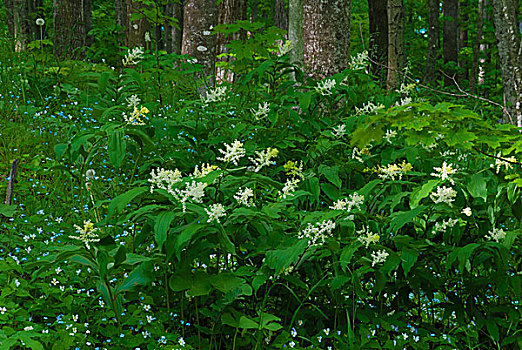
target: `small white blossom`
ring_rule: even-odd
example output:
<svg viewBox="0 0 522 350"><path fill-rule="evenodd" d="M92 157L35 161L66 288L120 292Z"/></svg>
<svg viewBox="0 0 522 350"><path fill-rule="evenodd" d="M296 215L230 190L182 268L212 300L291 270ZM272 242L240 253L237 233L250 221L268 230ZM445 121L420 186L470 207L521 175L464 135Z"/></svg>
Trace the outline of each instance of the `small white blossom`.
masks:
<svg viewBox="0 0 522 350"><path fill-rule="evenodd" d="M128 51L127 55L125 57L122 61L124 66L133 65L134 65L140 62L143 58L143 54L144 52L143 47L136 47Z"/></svg>
<svg viewBox="0 0 522 350"><path fill-rule="evenodd" d="M387 129L386 132L385 136L382 138L384 139L389 143L391 144L392 143L391 139L397 136L397 132L394 130Z"/></svg>
<svg viewBox="0 0 522 350"><path fill-rule="evenodd" d="M341 124L334 128L332 131L333 136L337 138L340 138L346 134L346 126L345 124Z"/></svg>
<svg viewBox="0 0 522 350"><path fill-rule="evenodd" d="M359 53L355 56L351 56L350 68L354 70L358 70L367 68L368 62L368 51L364 51L360 53Z"/></svg>
<svg viewBox="0 0 522 350"><path fill-rule="evenodd" d="M174 193L172 186L178 182L182 181L182 176L180 171L177 169L173 170L175 171L162 169L152 170L150 174L152 178L148 180L151 184L151 194L155 187L161 189L165 190L172 194Z"/></svg>
<svg viewBox="0 0 522 350"><path fill-rule="evenodd" d="M294 193L297 188L297 186L301 179L297 178L293 178L295 179L287 179L287 180L281 191L278 192L278 196L284 199L285 199L289 196L293 196L293 191Z"/></svg>
<svg viewBox="0 0 522 350"><path fill-rule="evenodd" d="M233 164L237 166L238 164L238 160L243 157L245 156L245 150L243 147L243 143L237 140L236 140L231 144L230 145L225 143L226 150L220 149L218 151L224 155L223 157L219 157L216 159L229 163L227 162L232 162Z"/></svg>
<svg viewBox="0 0 522 350"><path fill-rule="evenodd" d="M501 167L504 166L506 171L512 168L512 163L516 163L516 158L512 156L513 157L507 158L502 158L501 152L500 151L497 155L498 158L495 160L496 172L498 174L500 170Z"/></svg>
<svg viewBox="0 0 522 350"><path fill-rule="evenodd" d="M216 102L221 101L226 97L226 93L227 87L225 86L220 86L222 87L217 87L213 89L211 87L206 93L206 97L202 97L204 103Z"/></svg>
<svg viewBox="0 0 522 350"><path fill-rule="evenodd" d="M219 204L215 204L211 205L209 209L205 208L206 213L210 216L209 217L207 221L207 223L209 223L215 220L219 223L220 222L219 218L225 216L226 214L226 210L224 206L222 204L218 203Z"/></svg>
<svg viewBox="0 0 522 350"><path fill-rule="evenodd" d="M334 204L334 205L329 207L330 209L335 210L344 210L348 212L352 211L355 207L357 210L361 210L361 206L364 202L364 196L355 192L351 194L350 194L348 198L337 200Z"/></svg>
<svg viewBox="0 0 522 350"><path fill-rule="evenodd" d="M137 108L137 107L141 101L140 98L136 95L131 95L131 96L126 98L127 104L128 107L131 108Z"/></svg>
<svg viewBox="0 0 522 350"><path fill-rule="evenodd" d="M234 196L234 198L238 203L247 206L245 207L250 207L254 206L253 199L254 193L252 189L247 187L247 188L242 189L241 187Z"/></svg>
<svg viewBox="0 0 522 350"><path fill-rule="evenodd" d="M382 104L374 104L371 102L369 102L361 108L355 107L357 115L358 114L364 114L368 115L373 114L380 110L385 108L386 107Z"/></svg>
<svg viewBox="0 0 522 350"><path fill-rule="evenodd" d="M435 223L434 229L433 229L432 233L435 234L439 232L444 232L448 229L454 227L458 222L458 220L457 219L449 218L447 220L443 220L442 223L440 222Z"/></svg>
<svg viewBox="0 0 522 350"><path fill-rule="evenodd" d="M69 236L70 238L82 241L89 250L90 248L90 243L99 242L100 240L98 235L96 232L99 230L96 228L94 228L94 224L89 220L90 221L84 221L84 226L82 227L75 225L74 226L79 234L78 236Z"/></svg>
<svg viewBox="0 0 522 350"><path fill-rule="evenodd" d="M332 90L336 85L336 81L333 79L326 79L320 82L319 82L317 86L315 87L315 91L323 96L327 96L332 94Z"/></svg>
<svg viewBox="0 0 522 350"><path fill-rule="evenodd" d="M453 188L444 186L439 186L438 188L437 186L437 191L430 194L430 198L434 201L435 204L440 203L445 203L450 204L454 201L457 194L457 193Z"/></svg>
<svg viewBox="0 0 522 350"><path fill-rule="evenodd" d="M36 19L36 25L41 27L42 26L45 24L45 20L43 18L40 18Z"/></svg>
<svg viewBox="0 0 522 350"><path fill-rule="evenodd" d="M469 217L470 216L472 215L472 211L470 207L465 207L467 208L462 209L461 213L462 213Z"/></svg>
<svg viewBox="0 0 522 350"><path fill-rule="evenodd" d="M218 169L218 167L217 166L203 163L200 170L198 169L198 165L196 165L193 173L193 177L196 178L202 178L204 177L213 171Z"/></svg>
<svg viewBox="0 0 522 350"><path fill-rule="evenodd" d="M279 151L275 148L268 148L264 151L256 151L257 158L249 157L249 160L254 163L255 167L253 170L255 172L259 172L264 166L268 166L276 163L271 159L274 158L278 155Z"/></svg>
<svg viewBox="0 0 522 350"><path fill-rule="evenodd" d="M381 250L374 252L371 254L372 260L372 266L373 268L376 264L383 263L384 263L389 255L389 253L384 250Z"/></svg>
<svg viewBox="0 0 522 350"><path fill-rule="evenodd" d="M442 166L443 167L434 167L434 172L429 175L440 178L442 181L449 180L452 185L454 185L454 180L450 178L450 175L454 174L458 171L452 167L452 164L447 165L445 161Z"/></svg>
<svg viewBox="0 0 522 350"><path fill-rule="evenodd" d="M375 244L379 241L380 237L379 235L370 231L366 225L362 229L356 232L359 235L358 240L359 241L365 245L365 248L368 248L371 243Z"/></svg>
<svg viewBox="0 0 522 350"><path fill-rule="evenodd" d="M506 234L503 229L494 228L490 231L489 231L487 236L486 237L487 239L491 241L493 240L498 243L506 237Z"/></svg>
<svg viewBox="0 0 522 350"><path fill-rule="evenodd" d="M336 225L334 221L328 220L329 221L324 220L324 221L316 223L315 225L308 223L307 227L298 234L298 239L307 239L309 246L313 246L325 243L327 237L331 236L331 234Z"/></svg>
<svg viewBox="0 0 522 350"><path fill-rule="evenodd" d="M269 103L267 102L262 103L264 104L259 103L257 111L256 109L251 109L251 111L256 119L260 119L267 116L270 111Z"/></svg>

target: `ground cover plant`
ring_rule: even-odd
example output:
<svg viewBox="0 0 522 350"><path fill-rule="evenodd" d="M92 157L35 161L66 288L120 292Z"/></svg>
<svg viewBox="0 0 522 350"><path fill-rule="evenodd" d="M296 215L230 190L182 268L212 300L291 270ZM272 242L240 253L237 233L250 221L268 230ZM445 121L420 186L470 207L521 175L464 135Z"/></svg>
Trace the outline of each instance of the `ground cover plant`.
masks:
<svg viewBox="0 0 522 350"><path fill-rule="evenodd" d="M365 71L364 56L355 57L351 68L321 80L307 79L281 49L254 36L256 55L229 65L237 80L206 88L198 78L199 66L182 56L130 51L119 67L66 60L54 68L40 56L1 57L10 69L2 69L0 167L6 175L14 158L20 161L13 205L0 205L0 288L0 349L159 349L368 349L463 349L520 348L522 344L520 316L521 275L520 224L522 217L520 164L522 138L517 127L488 121L465 107L454 103L422 101L418 85L407 80L391 94L382 91ZM10 180L5 175L0 188L4 192Z"/></svg>

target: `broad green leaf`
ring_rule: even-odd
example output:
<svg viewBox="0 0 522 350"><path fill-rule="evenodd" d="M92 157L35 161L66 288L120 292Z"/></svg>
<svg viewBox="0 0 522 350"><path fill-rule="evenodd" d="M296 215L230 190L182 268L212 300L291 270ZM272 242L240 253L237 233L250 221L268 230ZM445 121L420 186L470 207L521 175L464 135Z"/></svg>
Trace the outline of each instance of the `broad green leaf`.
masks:
<svg viewBox="0 0 522 350"><path fill-rule="evenodd" d="M339 177L339 167L337 166L329 167L331 166L320 165L318 171L322 174L333 184L337 187L340 188L342 184L342 183Z"/></svg>
<svg viewBox="0 0 522 350"><path fill-rule="evenodd" d="M193 276L189 290L187 292L188 295L193 296L200 296L209 294L211 290L211 284L213 276L209 275L202 271L196 271Z"/></svg>
<svg viewBox="0 0 522 350"><path fill-rule="evenodd" d="M138 196L148 191L149 191L149 187L137 187L118 196L111 201L108 208L108 217L110 217L117 212L121 212L130 202Z"/></svg>
<svg viewBox="0 0 522 350"><path fill-rule="evenodd" d="M152 262L144 262L137 266L121 284L117 288L116 286L115 294L117 294L128 291L134 290L138 287L148 284L149 282L153 280L152 271Z"/></svg>
<svg viewBox="0 0 522 350"><path fill-rule="evenodd" d="M303 253L308 246L307 240L303 239L298 241L291 246L283 249L271 250L266 252L266 257L265 264L269 267L275 270L276 275L280 274L287 268L296 262Z"/></svg>
<svg viewBox="0 0 522 350"><path fill-rule="evenodd" d="M411 250L403 250L401 256L402 265L404 272L405 278L407 278L409 272L417 260L418 258L419 253L415 251Z"/></svg>
<svg viewBox="0 0 522 350"><path fill-rule="evenodd" d="M4 216L5 217L13 217L16 211L17 205L12 205L0 204L0 215Z"/></svg>
<svg viewBox="0 0 522 350"><path fill-rule="evenodd" d="M21 333L19 336L20 340L24 342L23 343L32 350L44 350L44 349L43 345L39 342L33 339L28 335L24 333Z"/></svg>
<svg viewBox="0 0 522 350"><path fill-rule="evenodd" d="M392 217L390 227L391 231L396 233L405 225L412 222L415 217L420 214L424 212L426 208L425 206L419 206L412 210L404 212L397 212L392 214L391 217Z"/></svg>
<svg viewBox="0 0 522 350"><path fill-rule="evenodd" d="M224 293L227 293L235 289L239 288L247 282L242 278L238 277L231 273L222 273L215 275L212 279L211 284L218 290Z"/></svg>
<svg viewBox="0 0 522 350"><path fill-rule="evenodd" d="M481 198L485 201L486 201L487 195L487 186L486 188L487 183L486 178L482 176L479 174L473 174L469 179L467 186L466 186L471 195L475 198Z"/></svg>
<svg viewBox="0 0 522 350"><path fill-rule="evenodd" d="M159 249L161 250L162 247L167 238L167 234L169 229L172 222L175 217L175 213L172 211L162 211L155 219L155 224L154 228L155 234L155 239Z"/></svg>
<svg viewBox="0 0 522 350"><path fill-rule="evenodd" d="M19 339L11 337L13 338L6 339L1 341L0 346L0 350L7 350L12 349L10 348L18 343L18 340Z"/></svg>
<svg viewBox="0 0 522 350"><path fill-rule="evenodd" d="M257 329L259 328L259 324L251 319L246 317L247 316L241 316L240 320L239 321L239 328L246 329Z"/></svg>
<svg viewBox="0 0 522 350"><path fill-rule="evenodd" d="M109 158L111 162L116 168L120 168L123 162L125 155L126 151L126 147L125 134L124 129L116 129L108 131L108 138L109 136L108 144L108 148Z"/></svg>
<svg viewBox="0 0 522 350"><path fill-rule="evenodd" d="M234 244L233 244L224 228L221 224L218 224L218 237L221 246L224 251L231 254L236 255L236 252Z"/></svg>
<svg viewBox="0 0 522 350"><path fill-rule="evenodd" d="M72 255L69 260L72 262L73 262L85 265L96 271L97 270L97 266L95 262L88 258L81 255Z"/></svg>
<svg viewBox="0 0 522 350"><path fill-rule="evenodd" d="M419 206L418 205L422 199L426 198L440 182L439 180L429 180L429 181L419 188L413 191L410 196L410 209L414 209Z"/></svg>

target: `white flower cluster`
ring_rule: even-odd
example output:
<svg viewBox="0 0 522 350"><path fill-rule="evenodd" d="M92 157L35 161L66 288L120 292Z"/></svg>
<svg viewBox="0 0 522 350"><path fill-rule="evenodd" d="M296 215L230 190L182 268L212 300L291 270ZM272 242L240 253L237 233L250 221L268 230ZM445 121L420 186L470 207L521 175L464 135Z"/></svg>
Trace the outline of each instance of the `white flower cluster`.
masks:
<svg viewBox="0 0 522 350"><path fill-rule="evenodd" d="M387 131L386 129L386 133L383 137L387 142L391 144L392 143L391 139L397 136L397 132L393 130L388 129Z"/></svg>
<svg viewBox="0 0 522 350"><path fill-rule="evenodd" d="M136 95L131 95L131 96L126 98L127 104L128 102L127 106L130 108L137 108L137 107L141 101L139 97Z"/></svg>
<svg viewBox="0 0 522 350"><path fill-rule="evenodd" d="M315 91L323 96L324 96L332 95L332 90L336 85L336 81L333 79L326 79L320 82L319 82L317 86L315 86Z"/></svg>
<svg viewBox="0 0 522 350"><path fill-rule="evenodd" d="M436 223L432 232L433 234L437 234L439 232L443 232L450 228L454 227L458 222L458 220L456 219L450 218L447 220L443 220L442 223L438 222Z"/></svg>
<svg viewBox="0 0 522 350"><path fill-rule="evenodd" d="M369 115L375 113L380 110L385 108L386 107L382 104L374 104L371 102L369 102L361 108L355 107L357 115L358 114L364 114Z"/></svg>
<svg viewBox="0 0 522 350"><path fill-rule="evenodd" d="M271 159L277 156L279 152L276 148L268 148L264 151L256 151L257 158L255 158L249 157L249 160L254 163L255 167L255 168L251 169L255 172L259 172L264 166L268 166L276 163Z"/></svg>
<svg viewBox="0 0 522 350"><path fill-rule="evenodd" d="M402 180L402 176L406 173L412 169L412 167L410 163L406 163L404 160L401 164L390 164L386 167L384 168L379 166L379 170L380 174L378 176L382 179L386 180L387 179L395 180L397 176L398 180Z"/></svg>
<svg viewBox="0 0 522 350"><path fill-rule="evenodd" d="M500 151L497 155L498 158L495 161L495 165L490 165L493 166L491 167L496 166L496 173L498 174L500 170L501 167L504 166L506 171L512 168L512 163L516 163L517 162L515 157L506 158L502 158L501 152Z"/></svg>
<svg viewBox="0 0 522 350"><path fill-rule="evenodd" d="M308 239L309 246L319 245L325 243L327 237L331 236L331 234L336 225L334 221L328 220L329 221L324 220L324 221L316 223L315 225L308 223L307 227L303 231L299 232L298 237L300 239Z"/></svg>
<svg viewBox="0 0 522 350"><path fill-rule="evenodd" d="M205 193L204 190L208 184L200 182L193 181L190 183L186 182L186 189L183 190L177 189L174 190L174 197L182 203L183 212L187 211L186 210L186 202L190 200L196 203L201 203Z"/></svg>
<svg viewBox="0 0 522 350"><path fill-rule="evenodd" d="M486 237L487 239L491 241L493 240L498 243L506 237L506 234L504 230L502 229L493 228L492 231L489 231L487 236Z"/></svg>
<svg viewBox="0 0 522 350"><path fill-rule="evenodd" d="M278 196L284 199L285 199L289 196L293 196L293 192L295 192L297 188L298 183L300 182L300 178L296 178L292 179L287 179L287 180L281 191L278 192Z"/></svg>
<svg viewBox="0 0 522 350"><path fill-rule="evenodd" d="M380 251L372 252L371 256L372 258L372 267L373 267L377 264L384 263L389 255L389 253L384 250L378 250Z"/></svg>
<svg viewBox="0 0 522 350"><path fill-rule="evenodd" d="M143 47L136 47L131 50L129 50L127 54L122 61L123 65L125 66L138 64L143 58L144 50L143 52Z"/></svg>
<svg viewBox="0 0 522 350"><path fill-rule="evenodd" d="M237 166L238 164L238 160L243 157L245 156L245 150L243 147L243 143L237 140L235 140L231 145L224 143L226 150L219 149L219 152L223 154L225 156L221 157L219 157L216 159L229 163L227 162L232 162L233 164Z"/></svg>
<svg viewBox="0 0 522 350"><path fill-rule="evenodd" d="M209 89L206 93L206 97L201 97L204 102L204 103L217 102L222 101L226 97L226 93L227 87L225 86L220 86L222 87L217 87L213 89Z"/></svg>
<svg viewBox="0 0 522 350"><path fill-rule="evenodd" d="M409 95L411 91L412 91L416 88L416 84L414 83L408 84L402 83L399 89L394 91L402 95Z"/></svg>
<svg viewBox="0 0 522 350"><path fill-rule="evenodd" d="M367 67L368 63L368 51L364 51L360 53L359 52L356 56L352 56L351 59L350 65L350 69L357 70L364 69Z"/></svg>
<svg viewBox="0 0 522 350"><path fill-rule="evenodd" d="M454 169L450 163L448 166L446 162L444 162L442 166L443 167L434 167L435 172L430 174L432 176L440 178L442 181L449 180L449 181L453 186L454 184L454 180L449 176L456 173L458 169Z"/></svg>
<svg viewBox="0 0 522 350"><path fill-rule="evenodd" d="M346 134L346 126L345 124L341 124L334 128L333 127L332 133L334 137L339 138L340 138Z"/></svg>
<svg viewBox="0 0 522 350"><path fill-rule="evenodd" d="M151 184L151 188L150 190L152 194L155 187L161 189L168 191L170 194L174 195L174 191L172 186L182 180L182 176L180 171L177 169L173 170L175 171L162 169L156 169L157 174L154 169L150 172L151 178L148 180Z"/></svg>
<svg viewBox="0 0 522 350"><path fill-rule="evenodd" d="M218 167L217 166L203 163L201 166L201 169L198 168L198 165L196 165L193 173L193 177L196 178L202 178L204 177L213 171L218 169Z"/></svg>
<svg viewBox="0 0 522 350"><path fill-rule="evenodd" d="M90 221L84 221L84 226L82 227L75 225L74 226L76 230L79 234L78 236L69 236L70 238L82 241L89 250L90 248L90 243L99 242L100 240L98 235L96 232L99 230L96 228L94 228L94 224L89 220Z"/></svg>
<svg viewBox="0 0 522 350"><path fill-rule="evenodd" d="M123 113L123 117L125 121L129 124L134 125L145 125L145 121L141 118L145 118L147 113L149 113L149 112L148 108L143 106L139 109L135 106L133 109L133 111L129 117L126 113Z"/></svg>
<svg viewBox="0 0 522 350"><path fill-rule="evenodd" d="M278 45L277 55L280 57L285 55L292 51L293 47L293 44L291 40L284 40L286 41L281 41Z"/></svg>
<svg viewBox="0 0 522 350"><path fill-rule="evenodd" d="M364 196L355 192L348 196L350 197L344 199L340 199L335 202L334 205L329 207L330 209L335 210L344 210L348 212L351 212L355 207L357 210L361 210L361 206L364 202Z"/></svg>
<svg viewBox="0 0 522 350"><path fill-rule="evenodd" d="M365 248L368 248L369 245L373 243L374 244L378 242L380 238L378 234L371 232L367 226L365 226L360 230L356 232L359 235L358 240L359 241L365 245Z"/></svg>
<svg viewBox="0 0 522 350"><path fill-rule="evenodd" d="M239 188L237 192L234 196L234 198L238 203L247 206L245 207L250 207L254 206L253 199L254 193L252 189L247 187L248 188L241 189L243 188Z"/></svg>
<svg viewBox="0 0 522 350"><path fill-rule="evenodd" d="M437 191L430 194L430 198L434 201L435 204L442 203L450 204L454 201L457 194L457 193L453 188L444 186L439 186L438 188L437 186Z"/></svg>
<svg viewBox="0 0 522 350"><path fill-rule="evenodd" d="M461 213L464 214L469 217L470 216L472 215L472 211L470 207L465 207L467 208L462 209Z"/></svg>
<svg viewBox="0 0 522 350"><path fill-rule="evenodd" d="M222 204L218 203L219 204L215 204L211 205L209 209L205 208L206 213L210 216L209 217L207 221L207 223L209 223L215 220L219 223L220 223L220 219L218 218L225 216L226 214L226 210L224 206Z"/></svg>
<svg viewBox="0 0 522 350"><path fill-rule="evenodd" d="M251 111L256 119L260 119L266 117L270 111L269 103L267 102L262 103L264 104L259 103L257 111L256 109L251 109Z"/></svg>

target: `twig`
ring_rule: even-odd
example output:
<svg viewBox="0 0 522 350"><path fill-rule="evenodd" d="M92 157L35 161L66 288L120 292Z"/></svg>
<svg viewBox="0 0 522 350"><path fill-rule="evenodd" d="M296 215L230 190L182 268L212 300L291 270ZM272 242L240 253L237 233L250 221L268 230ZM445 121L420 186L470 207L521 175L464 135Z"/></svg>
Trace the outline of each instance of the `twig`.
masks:
<svg viewBox="0 0 522 350"><path fill-rule="evenodd" d="M490 154L487 153L481 150L474 146L472 146L473 149L478 152L486 156L496 159L500 160L507 163L519 165L521 163L514 161Z"/></svg>
<svg viewBox="0 0 522 350"><path fill-rule="evenodd" d="M16 178L15 180L17 170L18 160L14 159L16 160L13 160L12 165L9 176L9 180L6 192L6 195L4 204L9 205L11 205L12 201L13 193L14 189L14 185L16 182Z"/></svg>

